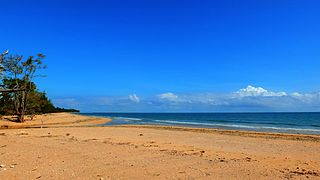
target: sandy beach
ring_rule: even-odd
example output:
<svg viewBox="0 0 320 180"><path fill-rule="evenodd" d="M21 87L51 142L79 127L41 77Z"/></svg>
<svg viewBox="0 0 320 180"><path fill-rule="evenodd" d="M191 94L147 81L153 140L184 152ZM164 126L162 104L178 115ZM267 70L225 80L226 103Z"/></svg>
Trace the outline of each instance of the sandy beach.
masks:
<svg viewBox="0 0 320 180"><path fill-rule="evenodd" d="M297 135L220 130L174 127L138 126L96 127L92 126L110 121L111 119L90 117L65 113L38 116L34 121L26 122L22 127L31 126L36 128L22 128L21 124L14 123L3 120L0 124L2 128L0 132L0 179L309 179L320 179L320 136L314 135Z"/></svg>
<svg viewBox="0 0 320 180"><path fill-rule="evenodd" d="M27 116L26 117L26 121L23 123L17 123L13 121L15 117L11 116L4 116L0 121L0 128L3 129L9 129L26 128L30 128L34 127L35 128L43 126L44 127L54 127L69 126L67 127L74 126L92 126L100 124L104 124L112 120L107 118L93 117L85 116L77 114L67 113L49 113L51 114L36 115L31 121L31 117Z"/></svg>

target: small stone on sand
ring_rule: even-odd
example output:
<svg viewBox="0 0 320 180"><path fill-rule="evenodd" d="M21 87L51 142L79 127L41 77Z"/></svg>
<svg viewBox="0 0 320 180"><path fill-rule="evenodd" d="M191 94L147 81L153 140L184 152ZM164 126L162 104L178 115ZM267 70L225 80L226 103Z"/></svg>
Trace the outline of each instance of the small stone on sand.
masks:
<svg viewBox="0 0 320 180"><path fill-rule="evenodd" d="M23 131L22 131L17 135L28 135L28 133Z"/></svg>

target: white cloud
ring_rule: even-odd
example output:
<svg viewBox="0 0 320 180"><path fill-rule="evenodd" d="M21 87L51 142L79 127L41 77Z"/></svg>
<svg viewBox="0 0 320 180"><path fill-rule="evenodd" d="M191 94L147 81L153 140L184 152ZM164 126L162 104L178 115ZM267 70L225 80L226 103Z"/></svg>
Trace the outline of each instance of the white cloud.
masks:
<svg viewBox="0 0 320 180"><path fill-rule="evenodd" d="M291 94L291 96L296 97L302 97L304 95L297 92L295 92Z"/></svg>
<svg viewBox="0 0 320 180"><path fill-rule="evenodd" d="M177 101L178 100L178 96L170 92L166 93L165 93L157 95L158 98L164 100L173 101Z"/></svg>
<svg viewBox="0 0 320 180"><path fill-rule="evenodd" d="M301 101L305 103L312 103L319 102L320 100L320 92L316 93L309 93L303 94L296 92L295 92L291 94L291 98L292 97Z"/></svg>
<svg viewBox="0 0 320 180"><path fill-rule="evenodd" d="M133 95L129 95L129 97L128 97L130 101L137 103L140 103L140 98L135 94L131 94Z"/></svg>
<svg viewBox="0 0 320 180"><path fill-rule="evenodd" d="M241 89L235 93L237 94L241 97L245 97L252 96L256 97L257 96L272 96L274 97L287 96L287 93L285 92L275 92L269 91L261 87L255 87L253 86L249 85L245 88Z"/></svg>
<svg viewBox="0 0 320 180"><path fill-rule="evenodd" d="M59 107L73 108L77 107L80 103L76 98L56 98L58 99L54 99L52 100L55 105Z"/></svg>
<svg viewBox="0 0 320 180"><path fill-rule="evenodd" d="M234 111L310 111L320 111L320 92L308 93L303 93L295 92L291 93L270 91L260 87L249 86L236 92L230 93L199 93L177 94L169 92L152 96L146 97L142 100L135 94L131 94L127 96L116 96L94 97L77 97L52 99L55 105L68 108L74 108L89 112L117 111L118 112L140 111L153 112L179 111L208 112L215 111L219 112ZM137 103L134 105L131 103Z"/></svg>

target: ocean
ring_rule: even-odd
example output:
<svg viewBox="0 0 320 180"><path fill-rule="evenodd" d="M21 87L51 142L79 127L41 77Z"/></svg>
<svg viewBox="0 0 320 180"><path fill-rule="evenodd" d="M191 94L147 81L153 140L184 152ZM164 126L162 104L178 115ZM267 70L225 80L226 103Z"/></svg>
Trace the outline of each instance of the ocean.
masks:
<svg viewBox="0 0 320 180"><path fill-rule="evenodd" d="M264 132L276 132L302 134L320 134L320 113L81 113L85 115L104 117L112 118L112 122L103 125L105 126L122 125L150 125L173 126L202 127L205 128L217 128L233 130L246 130Z"/></svg>

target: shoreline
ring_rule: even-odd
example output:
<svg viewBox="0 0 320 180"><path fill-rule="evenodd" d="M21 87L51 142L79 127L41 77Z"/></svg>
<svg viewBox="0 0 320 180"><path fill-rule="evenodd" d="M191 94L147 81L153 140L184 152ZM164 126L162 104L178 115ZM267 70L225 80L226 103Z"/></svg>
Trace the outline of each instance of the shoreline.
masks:
<svg viewBox="0 0 320 180"><path fill-rule="evenodd" d="M166 130L177 131L195 132L199 133L216 134L231 135L235 136L250 137L260 138L275 139L284 139L291 140L304 141L302 140L320 142L320 135L314 134L296 134L284 133L278 132L280 133L272 132L259 132L255 131L237 130L233 130L214 128L198 128L194 127L178 126L169 126L147 125L116 125L114 126L108 126L111 127L118 127L139 128L160 129Z"/></svg>
<svg viewBox="0 0 320 180"><path fill-rule="evenodd" d="M243 131L182 127L171 127L142 125L100 126L105 122L112 119L90 117L65 113L37 117L39 119L28 123L36 123L43 117L48 125L41 128L33 126L26 128L0 130L0 179L305 179L309 178L320 179L320 136L273 133L266 133Z"/></svg>
<svg viewBox="0 0 320 180"><path fill-rule="evenodd" d="M320 134L300 134L280 132L269 132L249 130L234 130L219 128L194 127L179 125L171 126L173 125L138 125L134 124L118 125L104 125L107 123L111 122L112 118L79 114L75 113L49 113L51 114L37 115L38 121L32 121L28 124L20 123L15 123L7 125L0 121L0 130L11 129L27 129L50 128L55 128L84 127L116 127L141 128L177 131L193 132L211 134L218 134L238 136L247 137L262 138L271 139L283 139L301 141L311 141L320 142ZM58 115L49 122L42 124L39 123L39 119L48 116L53 116ZM58 119L65 119L59 122L50 122Z"/></svg>
<svg viewBox="0 0 320 180"><path fill-rule="evenodd" d="M316 135L320 135L319 123L316 119L320 119L320 113L316 113L316 117L310 117L304 113L301 116L297 115L291 115L289 116L280 114L278 115L266 115L266 113L262 113L258 116L244 115L246 116L237 116L238 113L227 113L222 116L215 113L206 113L202 116L201 113L194 113L195 115L189 115L182 113L173 114L165 113L140 113L136 114L132 113L89 113L85 115L94 115L96 116L112 118L113 120L109 125L147 125L184 127L228 130L243 131L262 132L294 134ZM306 121L306 123L302 122Z"/></svg>

